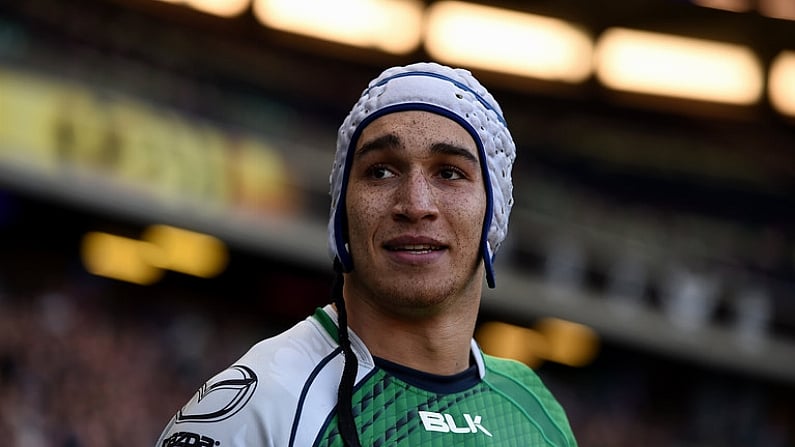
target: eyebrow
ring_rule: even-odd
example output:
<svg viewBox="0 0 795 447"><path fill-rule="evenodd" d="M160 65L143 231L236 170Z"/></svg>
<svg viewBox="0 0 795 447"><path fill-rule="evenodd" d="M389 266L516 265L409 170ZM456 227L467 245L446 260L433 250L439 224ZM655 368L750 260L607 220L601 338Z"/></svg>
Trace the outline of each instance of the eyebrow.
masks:
<svg viewBox="0 0 795 447"><path fill-rule="evenodd" d="M470 151L465 148L450 144L446 143L437 143L431 146L431 152L433 153L457 156L461 157L475 164L479 163L478 157L476 156Z"/></svg>
<svg viewBox="0 0 795 447"><path fill-rule="evenodd" d="M364 143L356 152L354 157L359 158L370 152L380 150L391 150L403 148L403 143L399 136L389 133ZM439 142L432 145L430 149L431 153L457 156L475 164L479 163L478 157L469 150L465 148L451 144Z"/></svg>
<svg viewBox="0 0 795 447"><path fill-rule="evenodd" d="M370 152L378 150L395 149L403 147L403 144L401 140L396 134L389 133L364 143L356 152L354 157L359 158Z"/></svg>

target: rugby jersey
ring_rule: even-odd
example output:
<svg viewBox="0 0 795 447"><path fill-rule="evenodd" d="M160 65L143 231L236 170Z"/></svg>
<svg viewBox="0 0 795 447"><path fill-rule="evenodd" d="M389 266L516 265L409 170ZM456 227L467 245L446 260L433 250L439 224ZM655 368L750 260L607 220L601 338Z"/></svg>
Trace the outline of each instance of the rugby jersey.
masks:
<svg viewBox="0 0 795 447"><path fill-rule="evenodd" d="M575 447L576 443L564 411L532 369L518 362L484 355L473 339L471 343L472 368L454 376L438 376L421 372L373 357L356 334L350 331L351 345L359 363L353 397L353 411L362 446L470 446ZM336 416L337 391L344 364L342 350L338 343L337 315L332 306L327 305L283 333L257 343L240 360L205 383L168 424L156 446L238 446L343 447Z"/></svg>

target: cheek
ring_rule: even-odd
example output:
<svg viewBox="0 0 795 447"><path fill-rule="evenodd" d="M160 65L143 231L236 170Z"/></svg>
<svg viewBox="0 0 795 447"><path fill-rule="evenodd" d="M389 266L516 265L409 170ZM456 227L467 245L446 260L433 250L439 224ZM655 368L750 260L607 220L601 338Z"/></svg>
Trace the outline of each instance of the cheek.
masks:
<svg viewBox="0 0 795 447"><path fill-rule="evenodd" d="M461 198L467 211L472 215L478 215L482 220L482 216L485 214L487 197L485 190L478 188L472 188L475 190L470 190L469 194L463 194Z"/></svg>
<svg viewBox="0 0 795 447"><path fill-rule="evenodd" d="M378 205L378 201L371 197L359 195L354 193L348 198L346 209L348 220L348 230L350 234L355 234L360 237L355 238L351 237L350 240L364 240L361 235L369 232L374 224L374 217L379 214Z"/></svg>
<svg viewBox="0 0 795 447"><path fill-rule="evenodd" d="M485 197L481 199L471 197L467 198L463 198L452 208L455 221L458 221L458 231L461 236L468 239L479 241L481 236L486 209L485 204Z"/></svg>

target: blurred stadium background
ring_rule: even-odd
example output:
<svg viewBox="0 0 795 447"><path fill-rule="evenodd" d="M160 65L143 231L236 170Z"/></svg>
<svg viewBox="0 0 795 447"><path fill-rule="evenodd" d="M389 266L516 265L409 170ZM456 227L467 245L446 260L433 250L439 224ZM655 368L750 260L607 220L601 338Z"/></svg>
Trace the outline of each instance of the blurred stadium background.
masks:
<svg viewBox="0 0 795 447"><path fill-rule="evenodd" d="M294 324L328 299L331 267L326 252L327 182L337 127L367 81L387 66L428 59L467 67L478 75L502 103L520 154L514 172L516 202L509 237L498 260L497 289L487 290L477 336L486 351L516 358L536 368L566 407L581 446L794 446L795 438L795 5L791 0L663 0L446 2L442 1L96 0L1 0L0 13L0 439L13 446L152 445L169 418L206 379L239 357L251 344Z"/></svg>

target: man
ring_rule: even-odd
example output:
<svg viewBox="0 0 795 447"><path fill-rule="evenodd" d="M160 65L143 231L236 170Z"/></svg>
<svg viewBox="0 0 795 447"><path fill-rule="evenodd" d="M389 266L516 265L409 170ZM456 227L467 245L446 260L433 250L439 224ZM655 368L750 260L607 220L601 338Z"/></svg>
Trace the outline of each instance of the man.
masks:
<svg viewBox="0 0 795 447"><path fill-rule="evenodd" d="M282 334L260 342L231 367L207 382L169 424L157 445L278 446L576 446L565 413L532 370L519 363L483 355L472 338L480 303L483 277L494 288L493 258L505 236L512 200L511 170L516 149L496 101L469 72L426 62L387 70L371 82L339 129L335 161L330 178L332 199L328 242L338 276L333 291L334 302Z"/></svg>

